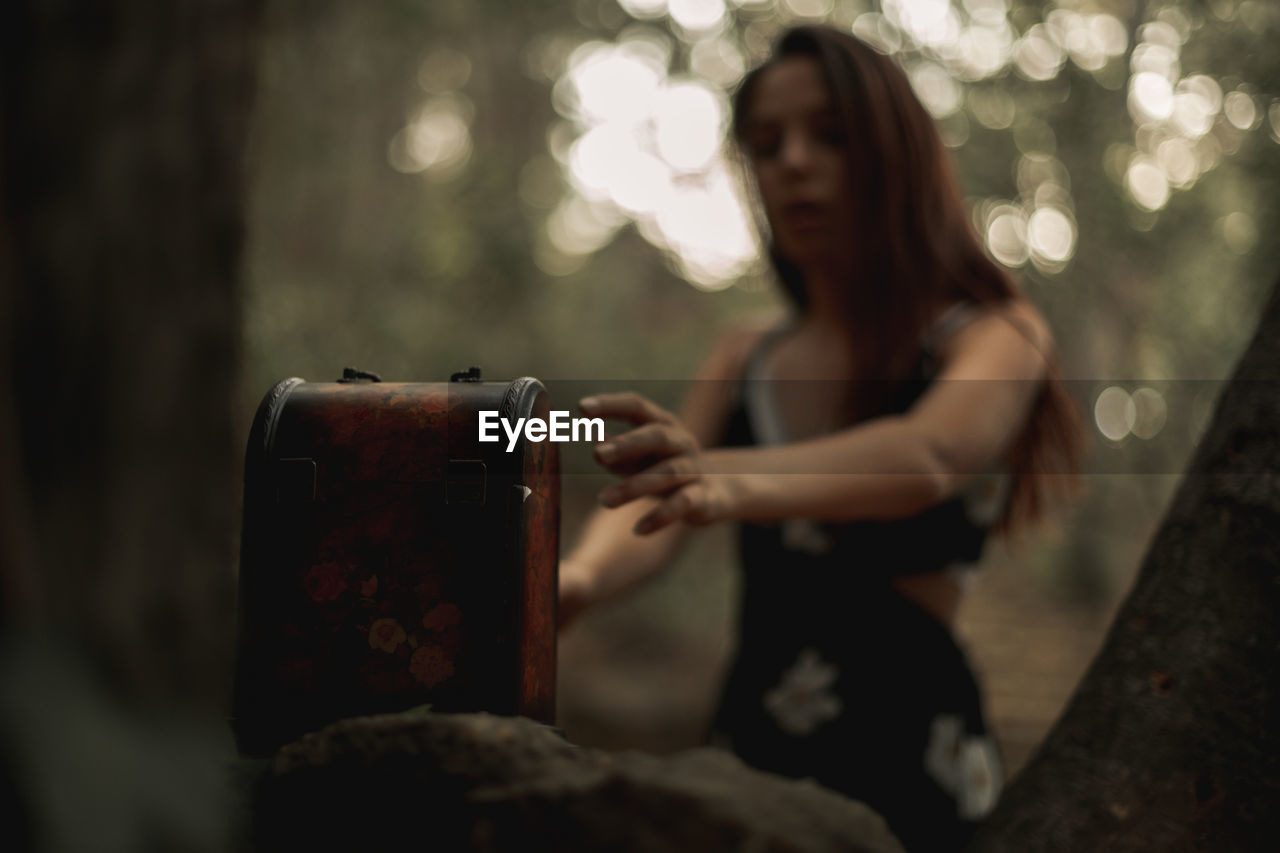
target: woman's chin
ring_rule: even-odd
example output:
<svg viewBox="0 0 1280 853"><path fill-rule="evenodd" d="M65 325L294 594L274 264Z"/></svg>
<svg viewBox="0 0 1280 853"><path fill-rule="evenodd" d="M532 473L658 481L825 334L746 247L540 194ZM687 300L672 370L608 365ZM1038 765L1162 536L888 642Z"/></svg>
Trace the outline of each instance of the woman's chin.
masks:
<svg viewBox="0 0 1280 853"><path fill-rule="evenodd" d="M836 235L832 230L825 227L787 231L785 242L778 242L777 249L780 256L803 271L817 265L828 266L842 263L852 252L846 235Z"/></svg>

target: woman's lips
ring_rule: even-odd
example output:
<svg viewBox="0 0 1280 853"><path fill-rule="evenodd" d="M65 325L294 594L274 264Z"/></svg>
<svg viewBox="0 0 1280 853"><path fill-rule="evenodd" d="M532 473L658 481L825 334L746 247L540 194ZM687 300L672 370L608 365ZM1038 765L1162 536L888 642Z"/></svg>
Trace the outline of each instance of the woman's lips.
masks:
<svg viewBox="0 0 1280 853"><path fill-rule="evenodd" d="M827 222L827 214L824 206L815 202L796 202L783 206L782 218L785 225L790 229L796 231L805 231L814 230L824 227Z"/></svg>

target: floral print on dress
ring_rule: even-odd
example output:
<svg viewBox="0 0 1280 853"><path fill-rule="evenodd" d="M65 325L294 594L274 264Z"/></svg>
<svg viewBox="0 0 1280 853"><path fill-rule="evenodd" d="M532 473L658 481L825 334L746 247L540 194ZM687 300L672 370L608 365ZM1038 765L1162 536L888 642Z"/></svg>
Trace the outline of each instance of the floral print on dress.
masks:
<svg viewBox="0 0 1280 853"><path fill-rule="evenodd" d="M973 479L963 492L962 499L966 516L971 524L980 527L989 527L995 524L1009 499L1012 482L1009 473L1004 470L992 470L979 475Z"/></svg>
<svg viewBox="0 0 1280 853"><path fill-rule="evenodd" d="M783 544L786 548L813 556L820 556L831 552L834 548L834 541L830 532L811 519L790 519L782 523Z"/></svg>
<svg viewBox="0 0 1280 853"><path fill-rule="evenodd" d="M830 690L839 673L836 665L824 663L815 648L804 648L795 663L783 673L780 683L765 694L763 701L765 707L774 718L782 731L795 736L808 736L821 725L838 717L843 712L843 702Z"/></svg>
<svg viewBox="0 0 1280 853"><path fill-rule="evenodd" d="M978 820L989 814L996 804L1002 785L1000 765L994 745L988 736L966 734L962 718L953 714L940 714L932 720L929 742L924 757L925 769L938 785L956 800L958 816L966 820Z"/></svg>

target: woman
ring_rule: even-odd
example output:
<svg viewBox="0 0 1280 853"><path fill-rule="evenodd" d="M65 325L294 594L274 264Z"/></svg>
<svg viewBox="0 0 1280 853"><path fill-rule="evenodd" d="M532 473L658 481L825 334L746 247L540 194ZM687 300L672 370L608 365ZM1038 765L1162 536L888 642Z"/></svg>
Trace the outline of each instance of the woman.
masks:
<svg viewBox="0 0 1280 853"><path fill-rule="evenodd" d="M634 394L605 395L580 402L584 414L630 421L636 428L596 446L596 459L623 478L600 493L602 504L561 566L561 609L565 623L585 606L617 596L670 561L692 527L727 521L741 522L743 579L740 644L713 725L713 736L759 769L818 780L880 810L910 850L954 849L994 804L1001 779L998 761L983 722L977 685L952 634L966 567L978 561L987 532L1034 520L1079 459L1079 419L1056 377L1052 338L1045 322L975 239L935 127L897 66L851 36L821 27L788 30L767 62L747 77L736 95L733 133L759 195L774 265L795 309L791 321L769 330L733 329L715 345L677 417Z"/></svg>

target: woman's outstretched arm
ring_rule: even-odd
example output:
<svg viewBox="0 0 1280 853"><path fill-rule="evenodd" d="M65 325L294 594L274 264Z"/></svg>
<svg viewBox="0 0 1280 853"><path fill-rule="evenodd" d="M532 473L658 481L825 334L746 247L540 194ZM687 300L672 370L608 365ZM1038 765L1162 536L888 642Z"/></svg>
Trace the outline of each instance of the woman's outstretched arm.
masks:
<svg viewBox="0 0 1280 853"><path fill-rule="evenodd" d="M675 522L703 524L724 520L771 521L797 517L836 521L901 518L913 515L958 493L970 478L988 469L1006 453L1026 421L1047 369L1046 357L1052 345L1047 325L1027 303L1021 303L990 312L957 333L944 349L940 374L920 400L904 415L878 418L828 436L772 447L693 451L677 419L636 395L611 395L583 408L588 414L622 418L642 426L599 447L596 455L619 471L639 458L659 456L663 461L602 491L601 501L609 506L621 506L641 497L661 496L651 510L638 516L637 533L654 533Z"/></svg>
<svg viewBox="0 0 1280 853"><path fill-rule="evenodd" d="M567 626L583 608L600 601L615 598L649 578L672 561L688 538L691 525L675 521L653 535L639 535L634 530L637 521L660 504L654 497L643 497L616 508L596 508L585 522L575 547L560 563L560 626ZM739 327L725 333L712 349L684 397L679 419L699 448L718 442L726 427L732 401L733 386L740 377L747 355L763 331L757 327Z"/></svg>

